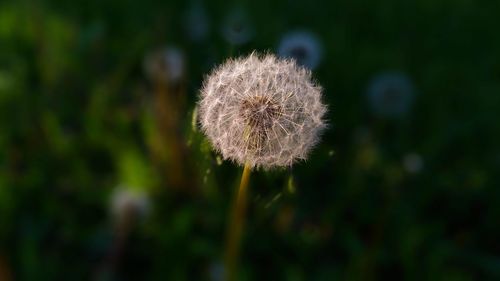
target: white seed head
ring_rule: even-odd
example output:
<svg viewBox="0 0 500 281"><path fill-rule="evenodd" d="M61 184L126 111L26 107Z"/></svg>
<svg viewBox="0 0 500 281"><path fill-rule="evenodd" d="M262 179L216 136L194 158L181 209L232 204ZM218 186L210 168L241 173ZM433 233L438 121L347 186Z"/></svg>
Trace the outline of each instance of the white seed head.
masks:
<svg viewBox="0 0 500 281"><path fill-rule="evenodd" d="M261 167L265 168L289 166L298 160L306 159L308 153L318 141L320 134L326 126L324 116L327 110L321 99L323 89L312 80L310 71L297 65L292 59L279 59L272 54L260 55L253 53L246 57L228 60L207 76L201 91L201 97L199 103L199 116L202 129L216 149L225 159L229 159L241 165L246 163L252 167Z"/></svg>

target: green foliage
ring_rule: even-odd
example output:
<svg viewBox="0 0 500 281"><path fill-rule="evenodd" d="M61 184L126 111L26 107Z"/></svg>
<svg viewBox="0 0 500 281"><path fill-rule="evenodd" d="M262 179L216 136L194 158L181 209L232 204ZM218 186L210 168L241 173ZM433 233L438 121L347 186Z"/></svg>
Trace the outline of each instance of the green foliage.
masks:
<svg viewBox="0 0 500 281"><path fill-rule="evenodd" d="M391 278L413 280L500 280L500 200L500 160L498 114L500 109L498 5L495 1L355 1L247 1L235 7L222 1L205 3L208 34L198 42L189 36L184 17L195 1L26 1L1 1L0 7L0 279L10 280L219 280L228 212L242 169L221 160L196 126L195 107L203 75L230 56L247 54L255 49L275 51L284 33L304 29L317 34L324 52L314 76L325 89L325 103L329 105L329 128L309 159L288 170L260 171L251 174L249 210L242 251L241 280L373 280ZM390 120L372 113L366 94L371 79L383 71L402 71L413 83L416 97L408 114ZM184 53L185 72L179 81L159 81L146 76L144 59L150 51L174 45ZM220 29L228 12L238 7L247 13L254 32L252 39L240 46L226 43ZM111 214L114 190L121 185L147 195L150 211L140 215L134 204L124 205L122 217Z"/></svg>

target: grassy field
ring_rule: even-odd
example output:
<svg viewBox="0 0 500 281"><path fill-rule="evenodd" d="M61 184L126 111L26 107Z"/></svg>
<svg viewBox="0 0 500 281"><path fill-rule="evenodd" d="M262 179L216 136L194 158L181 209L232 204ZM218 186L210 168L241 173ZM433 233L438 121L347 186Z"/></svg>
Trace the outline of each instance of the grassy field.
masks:
<svg viewBox="0 0 500 281"><path fill-rule="evenodd" d="M200 130L195 109L204 76L227 59L256 51L294 57L312 72L314 78L323 88L324 102L328 107L328 128L307 160L286 169L251 172L246 228L243 235L239 280L386 280L500 280L500 125L500 37L498 33L500 6L498 1L303 1L195 1L8 0L0 2L0 280L222 280L224 247L231 203L243 169L219 156Z"/></svg>

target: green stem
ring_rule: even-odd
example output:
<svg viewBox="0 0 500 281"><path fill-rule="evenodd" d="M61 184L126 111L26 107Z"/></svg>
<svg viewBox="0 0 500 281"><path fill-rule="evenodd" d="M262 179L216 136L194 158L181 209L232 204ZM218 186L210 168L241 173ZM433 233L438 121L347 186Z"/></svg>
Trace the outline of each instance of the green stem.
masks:
<svg viewBox="0 0 500 281"><path fill-rule="evenodd" d="M247 190L251 169L247 162L244 167L244 168L239 188L230 214L231 216L228 227L226 251L225 256L225 281L234 281L237 273L241 240L245 219L247 200Z"/></svg>

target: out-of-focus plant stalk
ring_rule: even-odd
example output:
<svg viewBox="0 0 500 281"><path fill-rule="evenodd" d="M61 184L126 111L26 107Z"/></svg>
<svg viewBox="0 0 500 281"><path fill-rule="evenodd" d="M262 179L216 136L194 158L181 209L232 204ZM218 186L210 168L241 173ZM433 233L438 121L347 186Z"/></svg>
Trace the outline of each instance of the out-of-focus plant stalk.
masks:
<svg viewBox="0 0 500 281"><path fill-rule="evenodd" d="M97 281L102 280L106 275L110 274L114 274L117 267L125 249L127 240L130 233L136 220L136 214L131 210L127 210L123 217L118 220L113 232L114 238L110 249L107 255L101 263L98 268L93 279Z"/></svg>
<svg viewBox="0 0 500 281"><path fill-rule="evenodd" d="M183 93L178 92L174 93L169 91L170 86L165 83L158 82L155 89L157 110L157 123L161 136L160 144L166 149L166 154L167 154L165 163L170 185L175 188L182 186L184 182L182 169L184 165L183 157L182 156L183 148L178 136L179 132L179 109L182 105L180 100Z"/></svg>
<svg viewBox="0 0 500 281"><path fill-rule="evenodd" d="M251 170L250 165L246 164L244 168L239 188L235 197L230 215L231 216L229 222L227 236L227 241L225 257L225 281L232 281L236 280L239 260L239 256L241 245L241 241L245 220L247 204L247 192L250 174Z"/></svg>

